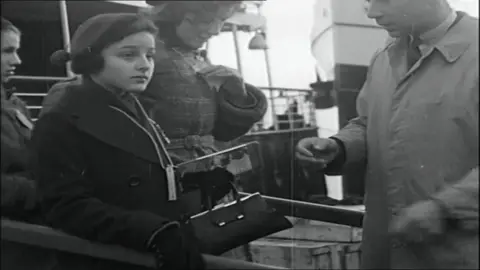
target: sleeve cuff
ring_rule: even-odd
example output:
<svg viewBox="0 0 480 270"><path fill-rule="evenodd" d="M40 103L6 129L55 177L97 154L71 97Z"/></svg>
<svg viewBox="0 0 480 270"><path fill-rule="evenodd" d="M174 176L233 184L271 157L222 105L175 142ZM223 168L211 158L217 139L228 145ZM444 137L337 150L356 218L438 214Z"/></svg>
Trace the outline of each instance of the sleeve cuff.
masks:
<svg viewBox="0 0 480 270"><path fill-rule="evenodd" d="M345 147L344 143L340 140L334 137L330 137L330 139L334 140L339 146L339 152L334 160L329 163L324 170L325 174L330 175L338 175L342 174L342 172L344 165L346 161L346 154Z"/></svg>
<svg viewBox="0 0 480 270"><path fill-rule="evenodd" d="M267 103L265 95L259 90L253 86L246 84L245 85L250 102L243 104L236 99L231 96L227 96L228 91L219 91L219 104L220 118L225 118L225 120L232 123L236 123L240 125L246 125L250 126L262 119L267 109ZM247 99L243 98L244 102Z"/></svg>
<svg viewBox="0 0 480 270"><path fill-rule="evenodd" d="M250 109L254 108L257 104L257 100L255 96L249 90L247 86L242 79L234 77L229 77L221 87L220 93L223 99L228 102L233 106L240 109Z"/></svg>
<svg viewBox="0 0 480 270"><path fill-rule="evenodd" d="M257 103L256 97L248 93L246 95L239 97L241 96L234 96L230 94L228 92L224 94L224 99L228 102L233 106L237 108L244 109L250 109L255 107Z"/></svg>
<svg viewBox="0 0 480 270"><path fill-rule="evenodd" d="M365 140L359 140L359 136L364 136L360 134L354 128L349 130L342 130L337 134L331 137L331 139L337 140L343 149L345 161L344 159L345 166L346 165L359 162L365 160Z"/></svg>
<svg viewBox="0 0 480 270"><path fill-rule="evenodd" d="M158 229L154 231L150 238L148 240L146 244L147 249L151 250L152 249L156 249L155 242L156 237L163 232L171 228L177 228L181 225L177 222L172 222L168 223Z"/></svg>

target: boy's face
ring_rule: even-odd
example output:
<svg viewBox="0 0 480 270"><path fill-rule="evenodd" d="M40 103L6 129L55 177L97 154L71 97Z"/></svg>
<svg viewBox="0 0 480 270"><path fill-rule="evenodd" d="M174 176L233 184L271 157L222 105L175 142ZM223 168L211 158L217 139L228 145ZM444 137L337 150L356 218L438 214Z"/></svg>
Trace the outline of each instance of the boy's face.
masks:
<svg viewBox="0 0 480 270"><path fill-rule="evenodd" d="M18 50L20 49L20 34L10 30L5 30L7 31L2 31L1 35L1 69L2 83L6 82L10 76L14 75L16 67L21 64L21 60L18 54Z"/></svg>

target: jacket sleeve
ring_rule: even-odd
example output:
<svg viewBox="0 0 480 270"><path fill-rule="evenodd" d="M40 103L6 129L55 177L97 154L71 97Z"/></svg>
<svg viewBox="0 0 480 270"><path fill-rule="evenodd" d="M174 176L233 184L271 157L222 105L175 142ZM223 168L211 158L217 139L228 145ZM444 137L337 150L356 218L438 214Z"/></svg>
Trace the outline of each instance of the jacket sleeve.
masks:
<svg viewBox="0 0 480 270"><path fill-rule="evenodd" d="M265 94L259 89L252 85L245 83L246 95L240 98L228 94L235 91L229 91L224 88L231 87L238 87L235 82L230 82L223 85L219 92L218 99L218 112L213 134L216 140L225 142L233 140L247 133L255 123L263 119L268 106Z"/></svg>
<svg viewBox="0 0 480 270"><path fill-rule="evenodd" d="M478 166L471 171L462 179L457 183L441 191L434 196L434 200L442 206L447 219L453 219L459 221L459 225L463 228L477 231L479 227L478 224L479 220L479 169Z"/></svg>
<svg viewBox="0 0 480 270"><path fill-rule="evenodd" d="M32 163L38 182L39 190L42 194L42 206L44 210L46 221L53 227L82 238L107 244L120 245L142 251L148 250L147 244L153 234L161 228L166 228L168 224L172 224L169 220L147 211L137 210L129 210L105 203L94 196L95 192L92 188L86 172L89 170L88 162L82 153L81 140L75 126L61 115L51 112L43 116L36 124L32 139L33 156Z"/></svg>
<svg viewBox="0 0 480 270"><path fill-rule="evenodd" d="M454 219L460 222L461 228L473 230L478 232L479 212L479 168L478 159L476 164L472 162L472 170L468 173L456 183L440 191L432 197L433 199L443 207L446 218ZM479 95L479 87L478 76L477 78L472 91L473 95L471 100L476 107L476 111L473 112L474 118L471 119L472 126L468 128L472 135L469 140L472 148L476 150L478 156L478 149L479 135L478 131Z"/></svg>
<svg viewBox="0 0 480 270"><path fill-rule="evenodd" d="M31 210L35 208L37 202L35 182L22 175L18 174L7 174L1 173L1 203L2 211L11 212L18 210ZM16 208L20 207L21 209Z"/></svg>
<svg viewBox="0 0 480 270"><path fill-rule="evenodd" d="M334 139L340 146L341 152L324 170L326 175L340 175L344 169L344 167L354 163L358 164L362 162L366 162L366 128L368 117L368 99L367 95L370 84L371 70L374 60L377 57L374 56L370 65L366 80L357 98L356 107L358 116L349 121L350 122L335 135L330 138Z"/></svg>
<svg viewBox="0 0 480 270"><path fill-rule="evenodd" d="M30 112L27 107L27 105L24 101L19 98L15 96L12 96L11 99L11 101L15 106L18 109L26 116L29 121L31 121L31 116Z"/></svg>
<svg viewBox="0 0 480 270"><path fill-rule="evenodd" d="M2 209L6 212L29 210L35 207L36 197L35 184L26 173L12 173L9 168L18 164L23 164L27 162L28 158L28 152L25 146L20 143L19 135L16 130L15 125L2 109L1 126L1 157L0 161L1 167L1 203Z"/></svg>

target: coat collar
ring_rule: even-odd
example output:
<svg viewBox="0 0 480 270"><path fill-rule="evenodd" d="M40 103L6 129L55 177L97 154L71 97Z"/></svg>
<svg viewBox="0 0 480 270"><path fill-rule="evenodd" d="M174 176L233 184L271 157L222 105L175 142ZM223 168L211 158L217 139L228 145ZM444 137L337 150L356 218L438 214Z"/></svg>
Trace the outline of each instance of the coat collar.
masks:
<svg viewBox="0 0 480 270"><path fill-rule="evenodd" d="M454 23L455 22L458 15L456 11L452 10L451 11L450 13L445 20L436 27L424 33L419 36L421 43L420 45L431 46L435 46L439 39L441 39L447 32Z"/></svg>
<svg viewBox="0 0 480 270"><path fill-rule="evenodd" d="M472 43L472 36L467 33L478 33L478 22L472 23L473 18L463 12L457 12L457 19L452 26L441 39L437 42L435 46L441 53L447 61L451 63L456 61L469 47Z"/></svg>
<svg viewBox="0 0 480 270"><path fill-rule="evenodd" d="M88 79L84 79L83 84L70 86L60 104L59 109L67 113L76 127L80 130L109 145L154 163L161 163L155 149L154 143L148 132L142 125L137 116L130 110L112 93L92 81Z"/></svg>
<svg viewBox="0 0 480 270"><path fill-rule="evenodd" d="M478 33L478 21L475 22L476 19L463 12L457 11L457 18L453 24L443 37L439 38L437 42L432 46L439 51L447 62L452 63L459 59L463 54L472 44L473 36L466 33ZM402 38L388 38L386 44L385 48L387 51L390 47L395 51L391 52L396 56L398 48L405 48L407 41Z"/></svg>

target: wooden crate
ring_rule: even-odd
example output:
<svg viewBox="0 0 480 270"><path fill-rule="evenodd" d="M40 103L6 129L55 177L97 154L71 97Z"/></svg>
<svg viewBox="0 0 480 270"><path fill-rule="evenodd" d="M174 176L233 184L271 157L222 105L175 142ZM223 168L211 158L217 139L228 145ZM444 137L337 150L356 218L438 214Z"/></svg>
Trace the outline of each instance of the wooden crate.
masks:
<svg viewBox="0 0 480 270"><path fill-rule="evenodd" d="M259 263L296 269L358 269L360 264L360 243L362 236L362 229L348 226L290 217L287 218L295 225L292 229L283 231L251 243L251 250L254 261Z"/></svg>
<svg viewBox="0 0 480 270"><path fill-rule="evenodd" d="M362 228L356 228L344 225L339 225L325 222L302 219L298 218L286 217L294 224L293 228L276 233L269 236L266 238L279 239L290 239L321 242L341 242L343 243L360 242L362 237Z"/></svg>
<svg viewBox="0 0 480 270"><path fill-rule="evenodd" d="M360 261L360 243L341 243L323 242L323 243L308 241L294 241L274 239L266 239L252 242L251 246L252 256L255 262L270 265L296 269L358 269Z"/></svg>

